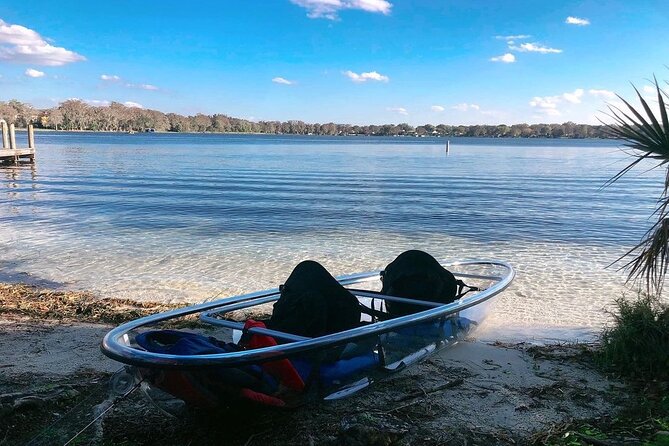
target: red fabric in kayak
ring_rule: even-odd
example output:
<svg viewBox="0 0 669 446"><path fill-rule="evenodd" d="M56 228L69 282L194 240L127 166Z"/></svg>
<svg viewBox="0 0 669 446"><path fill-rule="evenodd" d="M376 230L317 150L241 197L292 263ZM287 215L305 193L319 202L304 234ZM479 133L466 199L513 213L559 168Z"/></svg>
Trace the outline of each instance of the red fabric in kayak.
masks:
<svg viewBox="0 0 669 446"><path fill-rule="evenodd" d="M166 371L159 376L155 383L157 387L186 402L201 407L209 407L214 405L214 401L199 389L192 381L190 376L187 372L173 371Z"/></svg>
<svg viewBox="0 0 669 446"><path fill-rule="evenodd" d="M285 402L279 398L273 397L263 393L257 392L247 388L242 388L240 391L240 397L262 404L272 406L283 407L285 406Z"/></svg>
<svg viewBox="0 0 669 446"><path fill-rule="evenodd" d="M286 387L292 390L303 391L305 386L304 382L290 361L285 359L264 363L260 365L265 371L277 379ZM252 335L246 347L250 349L254 349L278 345L275 339L268 335L254 334ZM250 319L245 323L244 330L251 328L267 328L263 322Z"/></svg>

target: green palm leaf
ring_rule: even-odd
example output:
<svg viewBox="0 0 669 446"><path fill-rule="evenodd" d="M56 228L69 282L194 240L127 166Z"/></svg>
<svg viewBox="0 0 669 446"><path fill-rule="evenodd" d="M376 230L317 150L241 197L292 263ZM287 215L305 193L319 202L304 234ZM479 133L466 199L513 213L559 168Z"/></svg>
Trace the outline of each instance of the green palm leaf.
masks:
<svg viewBox="0 0 669 446"><path fill-rule="evenodd" d="M654 81L659 109L659 118L653 111L648 102L635 87L634 89L641 106L638 110L622 97L618 96L625 106L627 111L610 104L608 114L614 123L604 123L610 136L622 140L635 159L607 182L605 186L614 183L645 159L651 159L657 162L656 167L665 167L669 161L669 123L668 108L665 98L669 99L669 95L660 86L656 78ZM638 244L621 257L618 261L631 257L622 267L628 271L628 280L642 280L648 292L660 293L664 284L664 279L669 267L669 170L668 168L664 180L664 187L654 214L658 219Z"/></svg>

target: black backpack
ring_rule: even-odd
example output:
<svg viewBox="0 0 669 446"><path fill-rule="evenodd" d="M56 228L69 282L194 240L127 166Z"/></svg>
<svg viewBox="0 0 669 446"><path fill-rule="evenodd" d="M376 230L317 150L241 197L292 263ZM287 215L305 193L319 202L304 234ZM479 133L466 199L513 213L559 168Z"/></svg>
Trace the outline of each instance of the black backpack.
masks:
<svg viewBox="0 0 669 446"><path fill-rule="evenodd" d="M356 297L347 290L321 265L314 261L307 260L300 263L296 266L284 284L280 287L281 295L274 305L272 317L267 324L268 328L306 337L317 337L361 326L361 306Z"/></svg>
<svg viewBox="0 0 669 446"><path fill-rule="evenodd" d="M402 253L381 272L383 284L381 294L412 299L443 303L447 304L464 295L462 291L464 287L475 289L467 286L461 281L457 280L452 273L440 265L438 261L429 254L418 250L410 250ZM394 302L386 300L386 309L391 316L396 317L427 310L427 307L408 303Z"/></svg>

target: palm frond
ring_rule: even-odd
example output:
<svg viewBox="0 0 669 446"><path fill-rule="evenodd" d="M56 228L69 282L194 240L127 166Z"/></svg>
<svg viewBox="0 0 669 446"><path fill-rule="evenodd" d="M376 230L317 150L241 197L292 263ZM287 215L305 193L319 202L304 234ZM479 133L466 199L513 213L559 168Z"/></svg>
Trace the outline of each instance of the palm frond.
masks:
<svg viewBox="0 0 669 446"><path fill-rule="evenodd" d="M651 229L640 243L625 254L621 259L634 254L634 257L622 267L628 270L628 281L643 281L647 291L651 292L660 293L663 287L664 281L669 265L669 217L663 216Z"/></svg>
<svg viewBox="0 0 669 446"><path fill-rule="evenodd" d="M611 104L607 115L613 119L613 123L604 123L610 136L622 140L624 145L631 150L631 154L634 158L630 163L604 184L608 186L617 181L644 160L651 159L657 162L656 167L668 168L664 178L664 187L654 214L658 220L645 235L640 243L631 249L615 262L620 262L627 258L633 257L621 267L628 271L628 281L643 281L648 292L660 293L663 287L666 274L669 267L669 179L669 124L668 107L665 97L669 100L669 96L660 86L656 78L654 78L659 108L658 117L636 87L634 89L641 106L638 110L622 97L618 96L625 106L626 110Z"/></svg>

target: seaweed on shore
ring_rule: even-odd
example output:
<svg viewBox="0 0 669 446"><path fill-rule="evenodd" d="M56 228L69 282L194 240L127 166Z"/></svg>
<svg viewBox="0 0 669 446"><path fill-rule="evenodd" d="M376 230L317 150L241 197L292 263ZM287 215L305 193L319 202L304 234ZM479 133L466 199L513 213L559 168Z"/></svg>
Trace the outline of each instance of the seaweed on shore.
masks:
<svg viewBox="0 0 669 446"><path fill-rule="evenodd" d="M126 322L141 317L182 307L186 304L178 304L147 301L143 302L126 299L101 298L90 292L82 291L70 291L52 290L24 284L0 284L0 315L8 315L53 320L116 324Z"/></svg>

